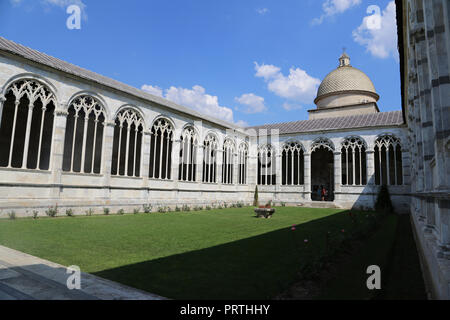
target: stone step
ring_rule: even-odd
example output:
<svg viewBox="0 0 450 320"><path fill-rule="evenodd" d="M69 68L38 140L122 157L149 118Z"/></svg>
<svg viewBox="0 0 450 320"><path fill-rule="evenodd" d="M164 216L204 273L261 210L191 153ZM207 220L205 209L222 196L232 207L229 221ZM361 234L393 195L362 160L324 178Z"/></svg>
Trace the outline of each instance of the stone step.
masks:
<svg viewBox="0 0 450 320"><path fill-rule="evenodd" d="M340 209L341 207L337 205L333 202L325 201L313 201L309 202L304 202L296 205L299 207L318 208L335 208Z"/></svg>

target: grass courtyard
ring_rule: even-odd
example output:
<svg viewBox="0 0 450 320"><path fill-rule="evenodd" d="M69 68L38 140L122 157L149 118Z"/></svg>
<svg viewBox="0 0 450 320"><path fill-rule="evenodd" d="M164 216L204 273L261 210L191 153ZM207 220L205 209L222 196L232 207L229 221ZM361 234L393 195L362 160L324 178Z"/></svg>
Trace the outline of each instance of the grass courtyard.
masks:
<svg viewBox="0 0 450 320"><path fill-rule="evenodd" d="M355 227L347 211L332 209L318 209L287 207L279 207L271 219L256 219L252 208L238 208L204 211L117 215L5 220L0 221L0 244L18 250L64 265L79 265L83 271L170 298L181 299L271 299L295 282L302 266L318 257L326 249L326 233L338 235ZM380 237L380 241L387 242L386 252L394 250L395 232L391 231L386 237ZM361 212L356 214L363 220L368 214ZM398 257L396 264L402 263Z"/></svg>

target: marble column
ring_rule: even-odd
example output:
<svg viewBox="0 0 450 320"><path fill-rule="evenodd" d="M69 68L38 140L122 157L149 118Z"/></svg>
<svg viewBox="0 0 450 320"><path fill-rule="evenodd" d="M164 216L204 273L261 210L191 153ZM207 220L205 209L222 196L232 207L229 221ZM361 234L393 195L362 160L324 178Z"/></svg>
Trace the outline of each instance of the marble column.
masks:
<svg viewBox="0 0 450 320"><path fill-rule="evenodd" d="M374 150L367 150L366 153L366 163L367 181L367 185L375 185L375 159L374 154L375 154Z"/></svg>
<svg viewBox="0 0 450 320"><path fill-rule="evenodd" d="M67 110L67 103L61 103L58 109L55 110L54 115L54 119L53 136L51 148L50 159L50 164L49 169L52 173L52 178L54 187L52 189L52 197L55 202L60 198L60 186L61 182L63 160L64 150L64 145L66 126L68 113Z"/></svg>
<svg viewBox="0 0 450 320"><path fill-rule="evenodd" d="M223 155L223 151L218 149L216 151L216 183L221 184L222 184L222 173Z"/></svg>
<svg viewBox="0 0 450 320"><path fill-rule="evenodd" d="M172 147L171 158L172 159L171 164L171 180L176 181L178 181L179 175L179 165L181 160L180 158L181 140L179 139L173 139L172 143Z"/></svg>
<svg viewBox="0 0 450 320"><path fill-rule="evenodd" d="M113 151L114 134L115 122L113 121L106 121L104 124L103 141L102 148L103 148L102 152L102 156L101 173L103 175L104 197L106 201L110 200L110 189L109 187L111 184L112 155Z"/></svg>
<svg viewBox="0 0 450 320"><path fill-rule="evenodd" d="M311 191L312 193L311 186L311 154L307 153L304 154L304 158L305 182L305 200L307 201L311 201Z"/></svg>
<svg viewBox="0 0 450 320"><path fill-rule="evenodd" d="M341 160L341 153L341 151L334 152L334 194L335 192L334 200L340 200L341 184L342 180L341 173L342 173L341 166L342 165Z"/></svg>
<svg viewBox="0 0 450 320"><path fill-rule="evenodd" d="M198 183L202 183L203 179L203 164L204 150L204 146L202 145L198 145L196 148L196 158L195 162L196 166L196 172L195 177L196 175L196 180Z"/></svg>

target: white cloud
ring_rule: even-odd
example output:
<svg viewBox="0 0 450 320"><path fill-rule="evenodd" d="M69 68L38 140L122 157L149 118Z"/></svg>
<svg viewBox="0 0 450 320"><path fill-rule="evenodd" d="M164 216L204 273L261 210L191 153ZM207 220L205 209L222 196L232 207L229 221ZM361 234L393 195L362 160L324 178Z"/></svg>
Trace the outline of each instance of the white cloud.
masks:
<svg viewBox="0 0 450 320"><path fill-rule="evenodd" d="M267 8L259 8L256 10L258 14L263 15L264 15L270 12L271 11Z"/></svg>
<svg viewBox="0 0 450 320"><path fill-rule="evenodd" d="M264 98L256 95L252 93L246 93L248 94L244 94L240 97L237 97L234 99L242 105L246 106L246 108L244 112L253 114L254 113L258 113L263 112L267 110L267 108L265 105Z"/></svg>
<svg viewBox="0 0 450 320"><path fill-rule="evenodd" d="M142 90L147 92L156 96L163 97L163 92L162 88L161 88L157 86L147 85L143 85L141 88Z"/></svg>
<svg viewBox="0 0 450 320"><path fill-rule="evenodd" d="M333 16L337 14L341 14L348 10L349 9L360 4L361 4L361 0L325 0L325 1L322 5L323 13L319 18L315 18L312 22L314 24L321 24L324 20L325 18Z"/></svg>
<svg viewBox="0 0 450 320"><path fill-rule="evenodd" d="M220 105L218 101L218 97L207 94L204 87L197 85L193 86L192 89L171 86L169 89L164 90L156 86L148 85L143 85L141 89L155 95L159 96L176 103L193 109L203 114L227 121L233 123L240 124L246 124L242 121L235 122L232 109Z"/></svg>
<svg viewBox="0 0 450 320"><path fill-rule="evenodd" d="M281 73L280 68L272 65L260 65L255 62L256 77L262 77L267 83L268 89L280 97L307 104L312 103L316 95L318 87L321 83L320 79L315 78L307 74L307 72L299 68L292 67L290 70L289 75L286 76Z"/></svg>
<svg viewBox="0 0 450 320"><path fill-rule="evenodd" d="M301 105L297 104L289 103L287 102L283 104L283 107L286 111L299 110L303 108Z"/></svg>
<svg viewBox="0 0 450 320"><path fill-rule="evenodd" d="M86 8L86 4L84 4L82 0L40 0L40 3L47 7L52 6L57 6L65 9L69 6L72 5L76 5L80 7L82 14L82 18L86 20L87 20ZM26 1L24 0L10 0L10 2L14 5L19 5Z"/></svg>
<svg viewBox="0 0 450 320"><path fill-rule="evenodd" d="M264 64L260 65L256 62L254 62L255 66L255 70L257 71L256 76L258 77L262 77L266 80L275 76L280 73L280 71L281 69L273 65L266 65Z"/></svg>
<svg viewBox="0 0 450 320"><path fill-rule="evenodd" d="M361 45L366 47L366 50L376 57L383 58L394 57L394 59L398 60L397 38L396 13L395 1L391 1L383 11L379 13L375 13L372 15L364 17L361 25L357 29L353 31L353 37L354 41Z"/></svg>
<svg viewBox="0 0 450 320"><path fill-rule="evenodd" d="M240 127L244 128L249 127L249 125L246 121L242 120L238 120L235 124Z"/></svg>

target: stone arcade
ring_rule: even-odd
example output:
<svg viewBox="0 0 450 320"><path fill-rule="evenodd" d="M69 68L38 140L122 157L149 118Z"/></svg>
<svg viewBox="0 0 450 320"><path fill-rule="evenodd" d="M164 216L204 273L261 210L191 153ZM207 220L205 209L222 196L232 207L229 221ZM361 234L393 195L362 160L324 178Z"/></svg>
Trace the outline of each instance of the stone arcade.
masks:
<svg viewBox="0 0 450 320"><path fill-rule="evenodd" d="M269 201L311 205L321 184L329 190L330 207L373 207L380 184L388 184L398 211L408 211L409 175L409 152L404 145L406 130L400 111L380 113L376 103L379 97L370 79L361 71L351 66L349 55L343 54L339 60L339 66L326 77L319 88L316 100L318 108L310 111L311 120L244 128L199 114L194 111L4 39L0 37L0 79L2 108L0 134L0 206L3 211L14 210L22 216L36 210L43 214L48 207L73 208L75 213L81 213L90 208L99 213L107 206L114 212L120 209L131 210L144 204L156 206L207 205L225 202L252 202L255 185L259 185L260 202Z"/></svg>

